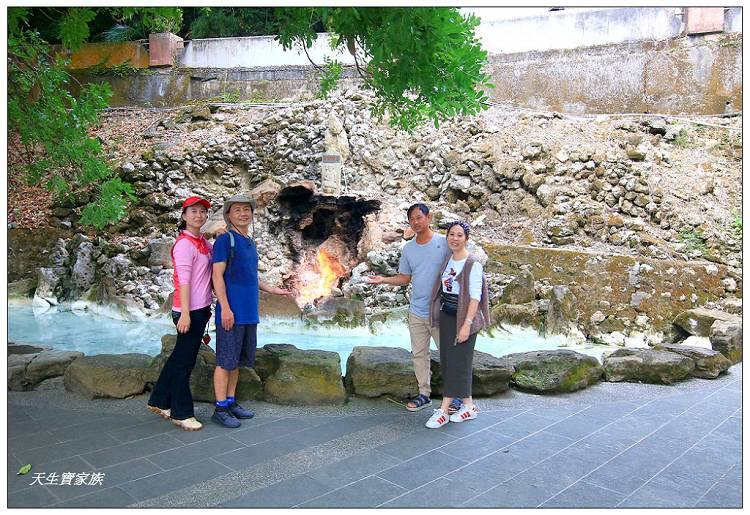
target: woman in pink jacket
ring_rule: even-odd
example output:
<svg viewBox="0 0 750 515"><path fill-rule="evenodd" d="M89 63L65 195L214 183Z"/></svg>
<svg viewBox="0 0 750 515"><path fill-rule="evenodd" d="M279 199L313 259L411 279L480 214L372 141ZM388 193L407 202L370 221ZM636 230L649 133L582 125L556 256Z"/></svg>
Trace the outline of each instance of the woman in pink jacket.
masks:
<svg viewBox="0 0 750 515"><path fill-rule="evenodd" d="M149 410L159 415L185 430L196 431L201 429L202 425L194 416L193 401L189 383L207 324L211 316L212 290L211 276L212 246L199 231L207 220L210 203L201 197L191 196L183 202L179 234L171 252L174 271L174 291L172 317L178 332L176 344L155 385L147 406Z"/></svg>

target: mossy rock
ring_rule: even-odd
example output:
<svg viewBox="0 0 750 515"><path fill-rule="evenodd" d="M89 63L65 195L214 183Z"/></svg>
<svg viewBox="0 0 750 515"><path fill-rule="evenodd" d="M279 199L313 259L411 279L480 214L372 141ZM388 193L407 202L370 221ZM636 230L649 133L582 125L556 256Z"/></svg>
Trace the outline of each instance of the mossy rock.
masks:
<svg viewBox="0 0 750 515"><path fill-rule="evenodd" d="M543 319L537 308L536 303L532 302L521 304L499 304L493 307L491 311L491 319L496 324L503 323L523 327L529 327L537 329L541 327Z"/></svg>
<svg viewBox="0 0 750 515"><path fill-rule="evenodd" d="M633 348L623 348L612 352L604 358L604 370L606 380L612 382L637 382L657 384L671 384L689 377L695 368L695 363L692 359L672 352L649 349Z"/></svg>
<svg viewBox="0 0 750 515"><path fill-rule="evenodd" d="M342 379L340 358L337 352L317 350L302 350L290 344L268 344L263 347L256 359L256 370L263 381L265 401L281 404L296 405L312 405L343 404L347 398Z"/></svg>
<svg viewBox="0 0 750 515"><path fill-rule="evenodd" d="M711 329L714 322L718 320L726 322L739 321L739 317L722 311L702 308L697 308L684 311L675 318L673 323L684 331L692 335L710 337Z"/></svg>
<svg viewBox="0 0 750 515"><path fill-rule="evenodd" d="M710 379L714 379L729 369L732 364L729 359L717 351L698 347L661 343L652 347L656 350L663 350L676 353L694 360L695 367L691 374L695 377Z"/></svg>
<svg viewBox="0 0 750 515"><path fill-rule="evenodd" d="M512 364L506 358L499 358L483 352L475 350L472 365L472 396L490 396L507 391L510 387L511 378L515 370ZM440 368L439 352L432 350L430 354L431 362L431 388L433 392L438 394L442 392L442 372Z"/></svg>
<svg viewBox="0 0 750 515"><path fill-rule="evenodd" d="M741 319L730 321L725 321L717 320L711 325L710 341L712 349L720 352L734 364L741 362L743 355L743 340Z"/></svg>
<svg viewBox="0 0 750 515"><path fill-rule="evenodd" d="M503 357L516 368L512 378L511 382L521 389L543 393L553 393L570 392L585 388L600 381L603 371L601 365L596 358L570 350L561 349L509 354Z"/></svg>
<svg viewBox="0 0 750 515"><path fill-rule="evenodd" d="M147 370L153 358L145 354L131 353L127 354L106 354L91 356L81 356L74 360L67 368L64 375L64 383L66 390L78 393L90 399L99 398L123 398L141 393L145 390Z"/></svg>
<svg viewBox="0 0 750 515"><path fill-rule="evenodd" d="M354 348L347 360L345 382L348 391L356 395L373 398L385 395L389 395L399 398L413 397L419 392L410 353L404 348L358 346Z"/></svg>

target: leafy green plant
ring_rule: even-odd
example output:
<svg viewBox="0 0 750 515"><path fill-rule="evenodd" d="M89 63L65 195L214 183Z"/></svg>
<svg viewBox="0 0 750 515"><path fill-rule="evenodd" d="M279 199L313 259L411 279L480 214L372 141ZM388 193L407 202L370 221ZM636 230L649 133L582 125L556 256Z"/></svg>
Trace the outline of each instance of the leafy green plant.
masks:
<svg viewBox="0 0 750 515"><path fill-rule="evenodd" d="M681 129L675 138L673 142L674 145L681 148L686 148L690 147L691 142L688 134L685 129Z"/></svg>
<svg viewBox="0 0 750 515"><path fill-rule="evenodd" d="M330 92L335 89L341 76L343 69L343 65L339 62L326 57L325 60L326 67L322 70L320 78L320 88L315 98L323 99L327 98Z"/></svg>
<svg viewBox="0 0 750 515"><path fill-rule="evenodd" d="M686 244L686 249L690 252L699 251L702 256L706 253L706 248L702 233L700 231L686 228L684 228L679 231L678 236L681 241Z"/></svg>
<svg viewBox="0 0 750 515"><path fill-rule="evenodd" d="M743 233L743 228L742 213L735 213L732 223L732 230L735 237L736 238L741 240Z"/></svg>
<svg viewBox="0 0 750 515"><path fill-rule="evenodd" d="M101 143L88 135L89 128L98 123L100 111L105 107L112 94L108 84L90 84L83 87L77 98L67 91L70 76L65 70L66 61L51 54L49 45L34 32L27 29L28 10L24 8L9 8L8 59L8 127L17 134L25 152L25 179L32 184L42 184L54 193L60 201L72 202L77 194L85 190L98 189L99 196L94 205L101 211L95 216L89 214L84 221L100 227L118 219L109 215L122 212L121 206L132 196L128 185L119 180L105 160ZM77 29L81 38L89 34L81 29L81 22L86 16L72 15L61 32L72 49L81 45L75 37Z"/></svg>
<svg viewBox="0 0 750 515"><path fill-rule="evenodd" d="M487 53L482 49L474 32L480 20L472 15L463 17L456 8L368 8L356 7L338 8L316 7L312 8L279 8L279 32L277 38L287 51L296 45L306 51L317 37L315 26L321 22L333 36L332 44L335 49L347 51L354 57L356 69L363 81L364 87L375 92L377 98L371 112L378 118L388 117L392 126L410 131L430 120L437 127L442 120L459 115L473 115L488 107L488 98L484 89L493 87L483 69L487 62ZM328 92L334 88L335 69L322 77ZM332 61L327 67L335 66L337 61Z"/></svg>
<svg viewBox="0 0 750 515"><path fill-rule="evenodd" d="M131 76L143 73L150 73L150 70L133 66L129 60L122 63L114 65L106 65L101 63L87 69L87 71L94 76L112 76L120 78Z"/></svg>

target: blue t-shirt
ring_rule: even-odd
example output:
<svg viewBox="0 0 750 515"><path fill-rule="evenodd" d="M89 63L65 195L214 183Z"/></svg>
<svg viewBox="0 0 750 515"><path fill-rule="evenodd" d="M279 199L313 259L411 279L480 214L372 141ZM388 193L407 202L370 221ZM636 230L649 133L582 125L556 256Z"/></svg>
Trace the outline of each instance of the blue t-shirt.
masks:
<svg viewBox="0 0 750 515"><path fill-rule="evenodd" d="M227 298L235 319L235 324L259 324L259 308L258 257L256 245L250 239L235 231L231 231L234 236L234 251L232 259L224 275ZM230 250L230 235L226 233L219 236L213 246L213 263L228 262ZM217 301L216 314L216 325L221 324L221 305Z"/></svg>

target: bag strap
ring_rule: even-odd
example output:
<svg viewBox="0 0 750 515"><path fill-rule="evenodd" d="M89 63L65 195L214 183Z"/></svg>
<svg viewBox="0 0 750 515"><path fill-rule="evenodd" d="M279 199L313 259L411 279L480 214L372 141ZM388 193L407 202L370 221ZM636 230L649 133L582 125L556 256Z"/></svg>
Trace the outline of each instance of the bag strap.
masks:
<svg viewBox="0 0 750 515"><path fill-rule="evenodd" d="M228 272L232 262L234 255L235 242L233 234L230 229L228 232L230 243L230 248L228 257L227 262L227 266L225 270L225 276L227 272Z"/></svg>

